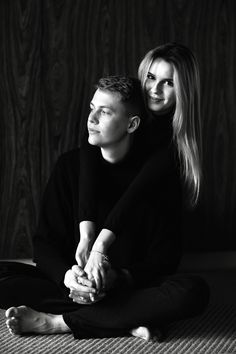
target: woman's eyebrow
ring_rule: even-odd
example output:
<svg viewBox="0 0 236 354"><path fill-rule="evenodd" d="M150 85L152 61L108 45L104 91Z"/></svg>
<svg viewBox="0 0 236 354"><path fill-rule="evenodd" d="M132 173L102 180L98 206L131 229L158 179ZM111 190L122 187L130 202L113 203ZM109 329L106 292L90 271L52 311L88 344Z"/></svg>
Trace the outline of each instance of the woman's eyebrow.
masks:
<svg viewBox="0 0 236 354"><path fill-rule="evenodd" d="M173 77L161 77L161 79L160 77L161 81L166 80L173 81ZM158 76L157 76L151 72L149 70L148 75L154 76L152 77L157 77L158 79Z"/></svg>

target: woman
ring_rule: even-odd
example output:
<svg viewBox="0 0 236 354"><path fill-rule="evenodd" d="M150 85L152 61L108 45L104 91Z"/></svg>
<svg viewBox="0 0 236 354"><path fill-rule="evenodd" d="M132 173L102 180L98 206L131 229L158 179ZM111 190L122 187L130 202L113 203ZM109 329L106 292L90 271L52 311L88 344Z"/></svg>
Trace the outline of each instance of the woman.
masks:
<svg viewBox="0 0 236 354"><path fill-rule="evenodd" d="M168 44L152 50L147 53L140 65L139 70L139 77L142 83L144 90L148 108L153 116L158 118L162 114L171 109L171 104L175 105L172 121L173 129L173 137L175 141L181 164L182 174L186 183L190 190L190 200L193 205L196 204L199 195L201 175L201 165L200 161L201 151L201 132L200 109L200 83L198 65L196 59L188 48L182 45L174 44ZM172 80L167 80L169 76ZM167 79L165 82L165 74Z"/></svg>
<svg viewBox="0 0 236 354"><path fill-rule="evenodd" d="M47 301L33 306L34 310L24 306L10 308L6 311L7 325L12 333L22 333L32 331L36 333L59 333L72 332L76 338L120 336L129 333L146 339L150 338L153 328L161 328L170 322L190 317L200 313L206 306L208 299L208 289L201 279L188 276L170 276L177 268L180 256L181 214L181 193L179 177L179 171L190 188L192 202L196 203L199 192L200 180L200 162L197 140L199 132L199 87L197 67L194 58L188 49L175 43L156 48L148 53L140 65L139 73L143 86L147 106L150 112L150 120L137 145L145 145L145 154L150 157L126 190L102 224L102 241L110 241L110 236L118 235L108 252L112 262L110 266L105 262L106 267L103 276L105 280L105 293L98 294L93 279L99 271L104 268L99 265L105 260L99 249L97 239L93 246L91 254L84 270L75 265L65 274L65 285L70 291L71 302L66 302L63 294L59 296L57 288L53 288L52 283L42 275L43 280L54 296L53 302L47 297ZM64 248L68 247L68 240L61 241L60 253L53 252L60 242L56 239L54 244L44 243L44 255L60 263L53 280L58 285L62 282L59 273L64 261L63 256ZM52 177L50 191L59 203L65 192L64 188L60 195L55 194L56 187L61 185L61 174L64 174L67 185L66 191L70 191L67 170L71 169L62 160ZM50 217L51 203L49 199L44 207L42 216L44 222L40 224L42 240L52 227L58 227ZM105 189L110 177L105 172L100 181ZM68 206L65 202L63 212L58 215L57 221L67 213ZM135 208L134 203L138 204L140 194L144 201L141 208ZM131 249L124 263L119 263L127 249ZM29 306L33 300L30 286L28 302L24 301ZM120 219L125 225L124 236L120 230ZM146 226L139 222L146 215ZM65 227L65 233L71 234L70 229ZM137 149L133 149L132 163ZM51 270L49 266L45 271L49 275ZM73 168L76 169L76 159L74 159ZM120 164L113 167L120 169ZM112 223L116 228L113 232ZM58 233L64 232L59 228ZM85 273L92 276L87 278ZM131 218L131 223L126 220Z"/></svg>

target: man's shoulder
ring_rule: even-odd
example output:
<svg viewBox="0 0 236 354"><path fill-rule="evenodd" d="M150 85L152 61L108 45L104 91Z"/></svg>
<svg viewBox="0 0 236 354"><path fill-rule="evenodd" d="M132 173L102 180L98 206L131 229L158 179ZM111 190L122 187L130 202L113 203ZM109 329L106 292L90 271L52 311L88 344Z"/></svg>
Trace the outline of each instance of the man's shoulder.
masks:
<svg viewBox="0 0 236 354"><path fill-rule="evenodd" d="M75 148L75 149L65 152L60 155L57 160L56 165L60 170L65 170L69 169L70 170L75 168L76 170L79 166L80 150L79 148Z"/></svg>

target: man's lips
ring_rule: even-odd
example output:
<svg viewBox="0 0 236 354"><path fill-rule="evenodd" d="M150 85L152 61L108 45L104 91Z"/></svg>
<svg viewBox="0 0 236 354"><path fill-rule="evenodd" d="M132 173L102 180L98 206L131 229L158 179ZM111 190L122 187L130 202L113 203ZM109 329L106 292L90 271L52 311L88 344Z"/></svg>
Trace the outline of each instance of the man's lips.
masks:
<svg viewBox="0 0 236 354"><path fill-rule="evenodd" d="M95 134L99 133L99 131L91 128L88 128L88 132L91 134Z"/></svg>

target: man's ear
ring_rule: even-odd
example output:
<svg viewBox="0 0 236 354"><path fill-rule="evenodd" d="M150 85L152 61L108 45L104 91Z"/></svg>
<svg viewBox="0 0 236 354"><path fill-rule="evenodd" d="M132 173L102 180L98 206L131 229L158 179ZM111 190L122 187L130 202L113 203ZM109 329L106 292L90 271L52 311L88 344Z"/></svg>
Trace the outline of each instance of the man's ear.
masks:
<svg viewBox="0 0 236 354"><path fill-rule="evenodd" d="M133 116L129 118L129 122L127 131L129 132L127 133L133 133L137 128L138 130L138 128L140 124L140 117L138 116Z"/></svg>

